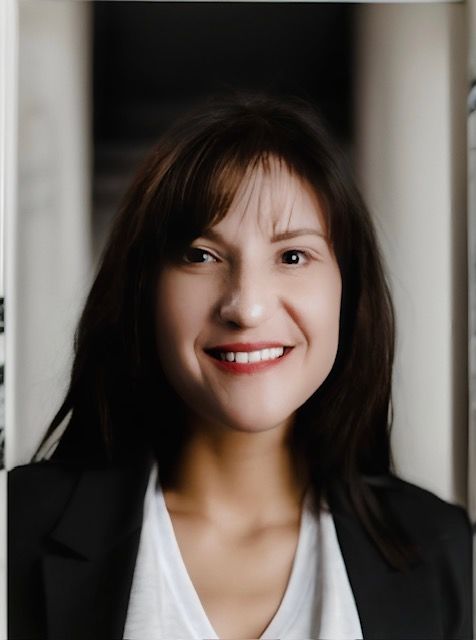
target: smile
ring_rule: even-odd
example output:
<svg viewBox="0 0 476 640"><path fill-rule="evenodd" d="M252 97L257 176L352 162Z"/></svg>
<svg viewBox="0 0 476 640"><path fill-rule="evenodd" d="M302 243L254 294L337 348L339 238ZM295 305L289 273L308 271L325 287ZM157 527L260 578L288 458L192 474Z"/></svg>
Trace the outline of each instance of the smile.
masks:
<svg viewBox="0 0 476 640"><path fill-rule="evenodd" d="M219 352L219 356L222 361L245 363L251 363L263 361L273 360L282 356L284 352L284 347L278 347L272 348L248 352L229 352L231 351L223 352Z"/></svg>
<svg viewBox="0 0 476 640"><path fill-rule="evenodd" d="M285 358L292 349L292 347L284 346L272 346L259 349L252 349L246 345L246 350L225 348L225 346L206 350L207 355L211 357L216 365L221 369L235 373L253 373L266 369L279 363Z"/></svg>

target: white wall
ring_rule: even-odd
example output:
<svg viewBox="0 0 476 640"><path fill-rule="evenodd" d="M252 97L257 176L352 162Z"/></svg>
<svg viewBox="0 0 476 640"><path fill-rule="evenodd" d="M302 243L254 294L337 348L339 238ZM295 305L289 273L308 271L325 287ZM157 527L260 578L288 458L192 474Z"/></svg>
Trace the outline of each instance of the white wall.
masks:
<svg viewBox="0 0 476 640"><path fill-rule="evenodd" d="M13 272L12 290L8 293L10 309L7 340L11 340L10 326L15 323L16 335L12 350L15 362L14 393L12 404L14 432L8 434L8 466L26 462L31 456L61 400L68 381L74 329L91 274L90 227L90 22L90 2L58 2L54 0L19 0L18 214L15 238L9 237L9 243L15 242L15 254L10 265Z"/></svg>
<svg viewBox="0 0 476 640"><path fill-rule="evenodd" d="M397 314L397 349L394 388L395 414L393 440L397 469L402 476L434 491L443 498L465 504L467 495L467 296L466 232L466 44L465 4L416 5L360 5L359 12L358 65L356 69L357 96L357 163L366 198L375 216L387 261Z"/></svg>

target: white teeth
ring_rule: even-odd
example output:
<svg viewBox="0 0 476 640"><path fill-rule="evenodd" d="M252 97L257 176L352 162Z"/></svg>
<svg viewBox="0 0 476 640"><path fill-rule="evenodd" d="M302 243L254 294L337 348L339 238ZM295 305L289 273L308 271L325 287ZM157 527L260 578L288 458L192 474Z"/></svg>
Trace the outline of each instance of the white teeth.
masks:
<svg viewBox="0 0 476 640"><path fill-rule="evenodd" d="M223 361L242 363L252 363L270 360L278 358L282 356L284 352L284 347L278 347L274 348L268 348L256 351L248 352L220 352L220 359Z"/></svg>

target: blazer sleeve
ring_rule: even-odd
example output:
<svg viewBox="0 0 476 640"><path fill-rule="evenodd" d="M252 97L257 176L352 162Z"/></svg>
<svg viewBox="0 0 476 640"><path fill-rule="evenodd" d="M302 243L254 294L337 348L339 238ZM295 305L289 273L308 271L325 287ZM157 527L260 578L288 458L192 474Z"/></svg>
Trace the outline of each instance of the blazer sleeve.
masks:
<svg viewBox="0 0 476 640"><path fill-rule="evenodd" d="M473 543L474 539L473 528L466 511L460 507L451 506L452 513L446 536L443 536L440 542L441 550L439 564L441 572L442 598L446 637L464 640L473 640Z"/></svg>
<svg viewBox="0 0 476 640"><path fill-rule="evenodd" d="M394 513L411 538L416 541L420 550L431 566L434 577L444 638L448 640L473 640L473 549L474 533L467 511L462 507L443 500L427 490L394 477L393 482L397 492L390 491L389 496L394 508Z"/></svg>

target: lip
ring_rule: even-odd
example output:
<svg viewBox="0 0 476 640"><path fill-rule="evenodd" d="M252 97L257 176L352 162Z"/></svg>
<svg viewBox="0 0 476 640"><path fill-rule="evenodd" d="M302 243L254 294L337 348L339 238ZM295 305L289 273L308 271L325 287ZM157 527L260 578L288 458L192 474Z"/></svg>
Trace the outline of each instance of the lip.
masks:
<svg viewBox="0 0 476 640"><path fill-rule="evenodd" d="M283 343L271 342L261 342L257 343L233 343L205 349L206 354L215 365L221 370L229 373L238 374L253 374L267 370L280 364L285 361L293 349L293 347L283 345ZM210 352L215 351L234 351L249 352L269 348L274 348L276 347L284 347L284 351L283 355L275 359L250 363L245 363L229 362L225 360L218 359Z"/></svg>

